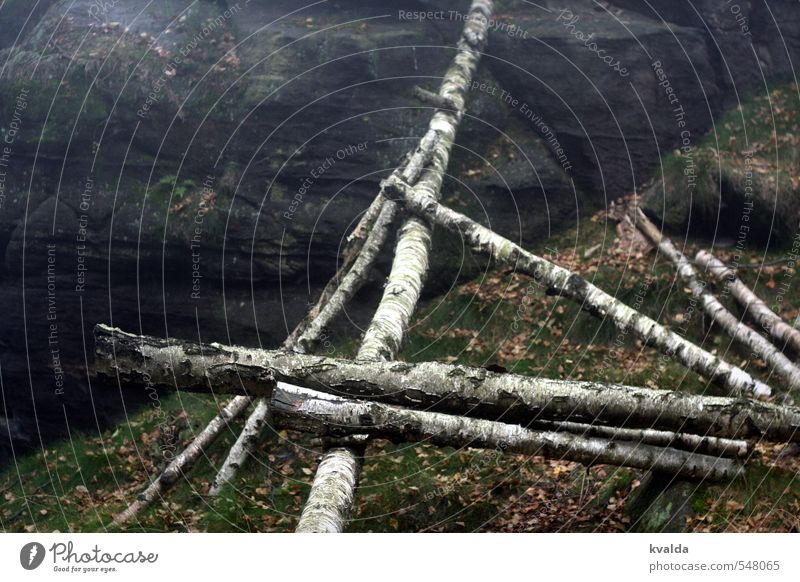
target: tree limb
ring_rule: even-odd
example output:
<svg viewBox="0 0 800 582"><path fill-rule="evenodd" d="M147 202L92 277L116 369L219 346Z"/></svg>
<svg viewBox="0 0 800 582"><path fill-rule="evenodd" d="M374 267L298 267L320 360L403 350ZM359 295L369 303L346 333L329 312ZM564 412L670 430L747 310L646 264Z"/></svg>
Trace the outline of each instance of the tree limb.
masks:
<svg viewBox="0 0 800 582"><path fill-rule="evenodd" d="M676 248L669 238L665 237L637 206L635 213L635 226L648 238L672 261L679 275L688 286L692 294L701 304L703 311L735 340L750 350L756 356L765 360L773 371L785 380L788 387L792 390L800 389L800 370L782 353L773 345L756 331L745 325L727 309L718 300L708 289L705 283L699 279L698 275L688 258Z"/></svg>
<svg viewBox="0 0 800 582"><path fill-rule="evenodd" d="M203 453L216 439L225 427L234 419L243 413L252 401L248 396L237 396L228 403L215 417L193 440L182 452L173 459L167 467L142 493L138 494L136 500L114 518L113 524L119 526L131 520L152 503L161 497L170 488L176 483L178 479L190 470Z"/></svg>
<svg viewBox="0 0 800 582"><path fill-rule="evenodd" d="M761 398L767 398L772 392L769 386L759 381L743 370L722 360L599 289L575 273L552 263L524 249L466 216L440 204L433 198L419 193L397 182L393 190L404 199L406 207L413 213L425 217L452 232L460 234L474 251L490 255L496 262L517 270L530 276L549 291L564 296L578 303L584 310L601 319L609 318L619 330L630 330L647 344L652 346L694 371L707 377L733 395L751 395Z"/></svg>
<svg viewBox="0 0 800 582"><path fill-rule="evenodd" d="M397 443L426 441L440 446L498 449L506 452L575 461L588 465L601 463L663 472L691 478L717 480L735 477L741 474L742 467L730 459L644 444L575 435L567 432L537 431L499 422L404 409L380 403L348 400L299 388L279 387L274 392L270 404L275 424L284 428L332 437L366 433L375 438L384 438Z"/></svg>
<svg viewBox="0 0 800 582"><path fill-rule="evenodd" d="M751 452L747 441L652 429L640 429L620 428L595 424L584 424L566 421L562 422L550 421L534 421L530 427L535 429L562 432L569 432L583 436L594 436L615 441L619 440L635 442L660 447L670 447L709 455L740 458L744 458Z"/></svg>
<svg viewBox="0 0 800 582"><path fill-rule="evenodd" d="M363 362L215 344L200 346L190 342L138 336L99 324L95 329L96 356L95 368L101 376L117 378L126 385L205 391L243 393L270 397L274 383L265 382L265 378L332 394L379 401L404 407L518 423L526 426L536 420L569 421L629 428L648 428L728 438L761 438L781 442L800 441L800 408L740 398L707 396L594 382L546 379L442 363Z"/></svg>
<svg viewBox="0 0 800 582"><path fill-rule="evenodd" d="M695 257L695 263L706 271L718 282L724 284L741 306L773 339L779 348L787 345L796 353L800 353L800 332L775 313L739 278L734 270L730 268L708 251L700 250Z"/></svg>

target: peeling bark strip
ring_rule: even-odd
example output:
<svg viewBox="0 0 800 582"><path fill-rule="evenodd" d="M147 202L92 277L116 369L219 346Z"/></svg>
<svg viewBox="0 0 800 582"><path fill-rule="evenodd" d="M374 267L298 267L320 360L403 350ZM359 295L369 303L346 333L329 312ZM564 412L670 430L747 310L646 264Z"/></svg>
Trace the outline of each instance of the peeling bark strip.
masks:
<svg viewBox="0 0 800 582"><path fill-rule="evenodd" d="M701 304L703 311L735 340L750 350L756 356L766 361L770 368L783 379L790 390L800 390L800 370L779 350L756 331L744 324L726 308L719 301L707 288L705 282L700 280L696 271L687 257L676 248L669 238L665 237L638 207L634 218L637 228L656 245L673 263L679 275L688 286L692 294Z"/></svg>
<svg viewBox="0 0 800 582"><path fill-rule="evenodd" d="M488 36L488 26L493 7L491 0L473 0L451 65L445 74L438 95L456 107L451 111L437 110L432 117L427 131L417 151L410 161L402 178L412 177L408 184L429 196L438 199L455 134L464 112L466 95ZM360 360L392 360L400 348L405 331L416 307L427 272L432 230L425 221L413 217L406 219L400 230L392 266L382 298L370 324L365 333L358 354ZM297 531L340 531L350 511L360 463L359 451L349 448L337 449L338 459L324 457L323 463L337 463L344 468L352 468L354 474L333 473L330 478L335 484L315 478L309 498L310 503L304 507ZM339 525L340 529L316 530L317 525ZM350 487L350 493L331 496L329 491L346 491ZM425 167L421 161L430 157L429 165ZM415 184L413 174L422 170Z"/></svg>
<svg viewBox="0 0 800 582"><path fill-rule="evenodd" d="M125 384L146 386L143 379L147 374L151 386L173 388L238 392L252 385L256 395L270 395L269 383L247 379L271 377L282 382L328 393L384 402L410 408L526 424L539 420L569 421L632 428L648 428L728 438L761 438L781 442L800 441L800 408L738 398L705 396L594 382L554 380L511 374L499 374L483 369L433 362L413 364L396 362L362 362L214 344L200 348L194 343L137 336L99 324L94 330L97 349L95 366L98 374L120 379ZM241 380L228 374L212 374L214 370L232 369L238 370Z"/></svg>
<svg viewBox="0 0 800 582"><path fill-rule="evenodd" d="M708 455L741 458L746 457L750 453L747 441L723 438L649 429L633 429L621 428L599 425L590 425L571 422L537 421L530 427L539 430L558 431L564 431L587 437L593 436L613 440L630 441L660 447L670 447Z"/></svg>
<svg viewBox="0 0 800 582"><path fill-rule="evenodd" d="M273 394L270 405L273 412L273 422L282 427L332 437L366 433L373 437L387 439L398 443L426 441L441 446L499 449L505 452L574 461L588 465L605 464L655 470L690 478L718 480L736 477L742 473L742 467L730 459L643 444L581 436L565 432L537 431L493 421L410 410L373 402L354 401L320 394L300 388L295 389L279 387Z"/></svg>
<svg viewBox="0 0 800 582"><path fill-rule="evenodd" d="M136 501L115 517L113 524L119 526L134 518L140 511L147 507L175 484L180 477L190 470L203 453L216 439L222 431L232 420L241 415L251 402L251 398L244 396L237 396L228 403L218 414L168 466L143 492L138 495Z"/></svg>
<svg viewBox="0 0 800 582"><path fill-rule="evenodd" d="M788 324L769 308L737 275L735 271L727 266L708 251L700 250L695 257L695 263L706 271L717 281L727 286L733 296L745 310L774 340L779 348L789 345L796 353L800 353L800 331Z"/></svg>
<svg viewBox="0 0 800 582"><path fill-rule="evenodd" d="M531 276L548 287L551 291L566 297L580 304L583 309L600 318L610 318L617 328L631 330L644 341L694 371L705 376L734 395L753 395L757 397L768 397L771 393L770 387L754 378L745 371L722 360L635 310L591 284L578 275L523 249L509 240L484 227L468 217L439 204L435 199L420 194L402 184L396 183L394 189L404 197L408 209L464 237L473 250L490 255L494 260Z"/></svg>

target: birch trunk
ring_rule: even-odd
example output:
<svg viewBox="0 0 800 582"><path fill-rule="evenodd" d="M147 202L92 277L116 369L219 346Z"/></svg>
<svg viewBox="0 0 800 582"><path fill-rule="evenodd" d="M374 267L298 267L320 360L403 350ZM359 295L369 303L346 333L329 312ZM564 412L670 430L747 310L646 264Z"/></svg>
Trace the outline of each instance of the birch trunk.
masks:
<svg viewBox="0 0 800 582"><path fill-rule="evenodd" d="M328 448L318 466L312 485L312 491L304 507L302 516L296 529L296 533L339 533L343 531L353 502L363 459L361 450L353 446Z"/></svg>
<svg viewBox="0 0 800 582"><path fill-rule="evenodd" d="M345 260L345 264L349 266L349 270L333 289L329 289L342 271L340 270L326 287L319 301L309 313L310 317L297 327L295 331L304 330L301 334L292 333L282 345L287 350L294 349L304 354L313 351L324 331L333 319L341 312L345 305L366 281L368 275L385 241L396 212L396 203L384 199L381 194L375 199L385 203L377 205L377 216L371 218L372 206L365 215L366 223L363 228L369 228L367 237L357 254L354 261ZM242 467L259 439L268 417L269 411L267 400L260 399L249 417L237 440L231 448L208 494L216 495L233 479L238 469ZM360 222L355 231L359 231L362 227Z"/></svg>
<svg viewBox="0 0 800 582"><path fill-rule="evenodd" d="M274 423L280 427L331 437L364 434L397 442L429 442L440 446L496 449L505 452L574 461L588 465L607 464L659 471L690 478L718 480L736 477L742 473L742 467L730 459L644 444L581 436L565 432L537 431L493 421L410 410L374 402L353 401L305 390L279 387L273 394L270 404Z"/></svg>
<svg viewBox="0 0 800 582"><path fill-rule="evenodd" d="M427 272L431 238L430 226L423 220L413 217L405 220L400 230L392 266L380 303L362 340L357 359L368 361L393 359L400 348L405 331L416 307ZM432 140L430 162L426 167L411 160L409 169L419 168L421 172L418 181L409 186L438 199L455 134L464 112L466 95L488 36L488 24L492 10L492 0L473 0L457 47L458 51L443 79L438 95L455 106L455 110L437 110L432 117L425 137ZM297 531L315 531L338 532L345 522L353 499L360 462L359 452L351 448L339 448L335 450L336 458L324 457L322 463L335 463L344 470L332 473L328 480L315 478L308 501L303 510ZM344 468L352 468L352 473L345 473ZM332 524L340 529L329 529Z"/></svg>
<svg viewBox="0 0 800 582"><path fill-rule="evenodd" d="M648 238L673 262L680 277L688 286L692 294L701 304L703 311L735 340L752 351L753 355L766 361L772 370L783 379L790 390L800 389L800 370L778 349L756 331L745 325L719 302L715 296L707 289L705 282L700 280L696 271L687 257L676 248L669 238L665 237L651 221L637 207L635 223L636 227Z"/></svg>
<svg viewBox="0 0 800 582"><path fill-rule="evenodd" d="M269 414L268 401L262 398L258 400L256 406L248 418L238 438L230 450L217 474L208 495L216 496L235 476L237 471L244 465L255 446L259 440L263 430L267 423L267 419Z"/></svg>
<svg viewBox="0 0 800 582"><path fill-rule="evenodd" d="M497 234L466 216L441 205L431 197L422 195L400 183L395 183L392 188L405 199L406 207L417 215L426 217L452 232L461 234L474 251L490 255L495 261L533 277L535 281L550 291L566 297L580 304L583 309L602 319L608 318L621 330L631 330L647 344L653 346L690 369L708 378L734 395L752 395L763 399L771 395L770 387L736 366L731 365L665 328L657 322L626 305L593 285L578 275L525 250L511 241Z"/></svg>
<svg viewBox="0 0 800 582"><path fill-rule="evenodd" d="M746 458L750 451L747 441L651 429L638 429L620 428L595 424L591 425L572 422L536 421L530 427L535 429L562 432L568 432L588 437L593 436L615 441L619 440L635 442L660 447L670 447L708 455L739 458Z"/></svg>
<svg viewBox="0 0 800 582"><path fill-rule="evenodd" d="M307 316L284 343L284 349L308 353L314 351L324 331L365 283L385 243L391 225L396 215L396 203L383 197L383 187L349 238L349 247L345 254L344 264L323 291L319 299ZM218 494L222 487L233 479L237 471L245 462L259 438L269 412L267 403L261 400L248 419L238 439L232 447L221 468L210 491L212 495ZM401 177L405 182L412 184L417 181L425 165L429 162L439 138L437 131L429 130L423 137L414 152L408 156L407 162L392 174Z"/></svg>
<svg viewBox="0 0 800 582"><path fill-rule="evenodd" d="M218 414L193 440L142 493L138 495L136 500L114 518L113 524L119 526L124 524L134 518L144 509L158 499L192 468L196 462L204 452L216 439L232 420L241 415L251 402L251 398L244 396L237 396L228 403Z"/></svg>
<svg viewBox="0 0 800 582"><path fill-rule="evenodd" d="M302 335L306 332L309 325L318 318L320 314L341 285L341 281L351 271L363 248L367 243L369 236L380 217L383 213L386 199L378 195L368 208L353 231L348 238L348 245L343 257L343 262L335 274L326 285L317 301L304 318L295 328L284 343L284 346L295 346Z"/></svg>
<svg viewBox="0 0 800 582"><path fill-rule="evenodd" d="M711 253L701 249L695 256L695 263L702 268L720 283L724 284L746 312L772 337L778 347L782 348L787 345L796 353L800 354L800 332L782 319L775 313L737 276L736 272L728 267Z"/></svg>
<svg viewBox="0 0 800 582"><path fill-rule="evenodd" d="M632 428L648 428L728 438L762 438L781 442L800 441L800 408L738 398L705 396L593 382L566 381L491 372L485 369L438 363L362 362L214 344L202 347L192 343L137 336L101 325L95 328L96 355L95 368L99 374L133 386L149 386L234 393L247 390L251 394L269 396L276 380L322 392L378 401L410 408L526 424L539 420L569 421Z"/></svg>

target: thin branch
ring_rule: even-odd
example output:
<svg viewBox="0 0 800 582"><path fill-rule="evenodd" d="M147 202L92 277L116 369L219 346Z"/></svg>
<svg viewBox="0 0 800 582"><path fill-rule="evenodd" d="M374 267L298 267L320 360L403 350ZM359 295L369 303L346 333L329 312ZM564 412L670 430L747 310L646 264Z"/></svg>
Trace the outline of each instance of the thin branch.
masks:
<svg viewBox="0 0 800 582"><path fill-rule="evenodd" d="M732 338L751 351L756 357L764 359L773 371L782 378L791 390L800 389L800 370L782 353L773 345L756 331L745 325L724 306L708 289L704 281L700 280L698 274L687 257L677 249L670 239L664 236L659 230L644 214L637 206L635 213L635 226L649 239L672 261L680 277L688 286L694 298L698 300L704 312Z"/></svg>
<svg viewBox="0 0 800 582"><path fill-rule="evenodd" d="M273 422L284 428L332 437L366 433L375 438L384 438L397 443L410 442L429 442L440 446L496 449L505 452L574 461L589 465L600 463L668 473L690 478L717 480L736 477L742 473L742 466L730 459L706 455L665 447L576 435L568 432L537 431L499 422L428 412L415 411L379 403L348 400L298 388L278 387L273 394L270 406L273 412ZM342 498L349 494L336 485L339 479L325 480L332 494ZM349 473L339 472L346 477Z"/></svg>
<svg viewBox="0 0 800 582"><path fill-rule="evenodd" d="M584 310L601 319L610 319L617 328L626 332L630 330L647 344L653 346L690 369L705 376L734 395L751 395L762 398L768 397L772 392L770 387L743 370L726 362L664 327L654 320L635 310L591 284L582 277L526 250L462 214L440 204L432 197L423 195L397 182L394 186L394 192L405 200L406 208L417 215L425 217L452 232L461 235L474 251L490 255L496 262L528 275L549 292L561 295L578 303Z"/></svg>
<svg viewBox="0 0 800 582"><path fill-rule="evenodd" d="M739 278L734 270L730 268L708 251L700 250L695 257L695 263L709 274L718 282L724 285L747 313L773 338L779 348L787 345L796 353L800 353L800 332L775 313Z"/></svg>

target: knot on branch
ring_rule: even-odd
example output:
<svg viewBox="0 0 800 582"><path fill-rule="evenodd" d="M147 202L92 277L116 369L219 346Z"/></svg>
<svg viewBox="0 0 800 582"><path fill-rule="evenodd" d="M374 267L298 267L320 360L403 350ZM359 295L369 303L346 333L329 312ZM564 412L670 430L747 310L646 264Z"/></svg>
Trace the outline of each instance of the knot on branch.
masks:
<svg viewBox="0 0 800 582"><path fill-rule="evenodd" d="M381 181L380 186L384 196L389 200L397 202L404 202L411 190L411 186L400 178L400 177L393 174L389 177Z"/></svg>
<svg viewBox="0 0 800 582"><path fill-rule="evenodd" d="M489 23L489 19L485 13L479 13L476 11L471 14L468 21L463 30L463 38L470 47L477 51L481 51L487 40L487 28Z"/></svg>
<svg viewBox="0 0 800 582"><path fill-rule="evenodd" d="M414 96L422 102L433 106L438 109L461 111L461 107L452 97L438 94L427 90L419 86L415 86L413 90Z"/></svg>

